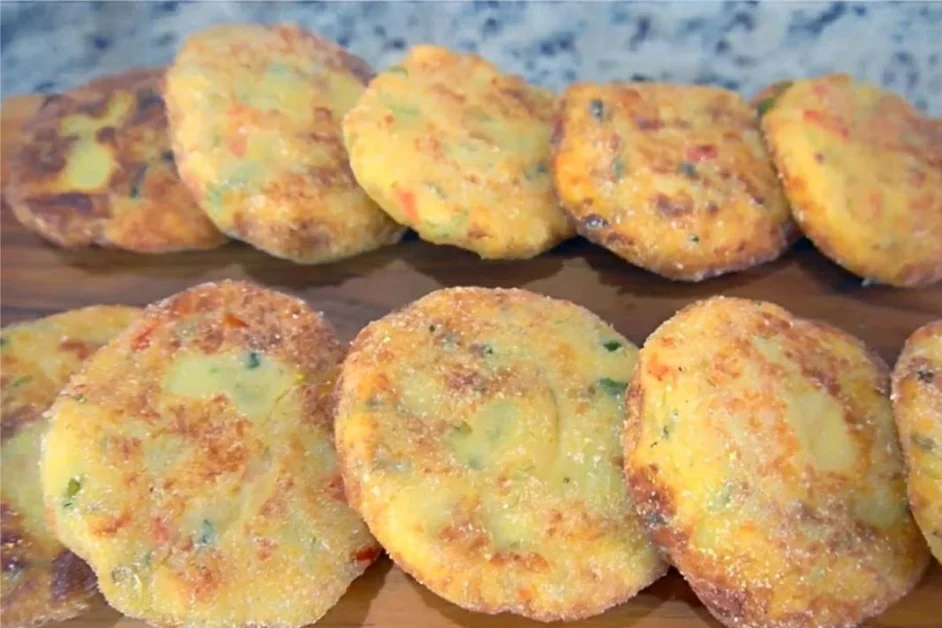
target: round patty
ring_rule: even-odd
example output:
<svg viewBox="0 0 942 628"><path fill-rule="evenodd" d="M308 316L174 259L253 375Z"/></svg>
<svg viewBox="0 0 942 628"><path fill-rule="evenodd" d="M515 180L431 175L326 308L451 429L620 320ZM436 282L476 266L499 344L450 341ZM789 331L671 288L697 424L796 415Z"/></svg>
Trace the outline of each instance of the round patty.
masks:
<svg viewBox="0 0 942 628"><path fill-rule="evenodd" d="M61 389L87 358L119 332L138 314L138 309L119 306L94 306L4 328L0 334L0 465L0 518L2 565L0 572L0 623L7 628L35 626L51 621L63 621L81 614L98 601L94 576L88 566L62 545L44 521L42 496L37 467L40 456L41 439L48 425L43 413L53 402Z"/></svg>
<svg viewBox="0 0 942 628"><path fill-rule="evenodd" d="M437 291L364 329L352 344L337 387L337 446L349 499L399 566L437 594L465 608L488 613L510 612L542 620L567 620L594 615L626 600L662 575L666 569L638 522L624 487L619 439L625 388L635 366L636 348L593 314L573 304L522 291L459 288Z"/></svg>
<svg viewBox="0 0 942 628"><path fill-rule="evenodd" d="M163 69L140 69L99 79L66 94L47 96L38 111L23 125L21 149L13 156L5 195L20 223L58 246L73 248L95 245L147 253L216 248L227 240L201 211L178 176L169 139L166 114L160 92Z"/></svg>
<svg viewBox="0 0 942 628"><path fill-rule="evenodd" d="M626 474L630 492L654 541L663 549L710 611L729 627L820 628L856 625L886 609L915 586L928 563L928 552L906 504L902 459L888 399L888 368L857 339L830 326L797 317L773 304L718 297L689 306L661 325L645 343L628 394L625 440Z"/></svg>
<svg viewBox="0 0 942 628"><path fill-rule="evenodd" d="M719 88L641 83L575 84L565 91L554 140L553 176L560 200L584 236L636 265L675 280L696 281L776 259L797 237L783 194L759 133L754 110L737 94Z"/></svg>
<svg viewBox="0 0 942 628"><path fill-rule="evenodd" d="M92 566L105 599L120 612L160 626L303 626L320 618L381 551L363 523L347 505L336 464L328 397L344 351L328 322L297 299L241 282L199 285L147 308L138 320L87 362L82 374L72 380L52 409L40 470L47 513L62 541Z"/></svg>
<svg viewBox="0 0 942 628"><path fill-rule="evenodd" d="M896 365L893 375L893 402L894 414L907 466L907 486L910 505L916 521L923 533L935 558L942 563L942 318L924 326L914 332L908 340Z"/></svg>
<svg viewBox="0 0 942 628"><path fill-rule="evenodd" d="M378 75L343 121L344 137L354 173L363 187L393 219L416 230L423 239L438 244L449 244L473 251L485 258L530 258L573 236L573 230L557 204L549 174L551 122L556 100L550 92L526 84L520 77L504 75L493 65L473 54L463 54L432 46L413 47L403 61Z"/></svg>
<svg viewBox="0 0 942 628"><path fill-rule="evenodd" d="M823 253L848 270L867 279L896 286L912 286L932 283L942 278L942 137L920 113L902 98L866 83L857 83L844 74L796 81L770 105L762 119L762 128L799 226Z"/></svg>
<svg viewBox="0 0 942 628"><path fill-rule="evenodd" d="M182 177L208 215L221 230L272 255L301 263L321 263L348 257L398 241L404 230L388 218L355 183L341 139L341 117L356 101L372 73L368 65L331 42L291 25L222 25L195 34L185 41L168 73L165 90L174 148Z"/></svg>

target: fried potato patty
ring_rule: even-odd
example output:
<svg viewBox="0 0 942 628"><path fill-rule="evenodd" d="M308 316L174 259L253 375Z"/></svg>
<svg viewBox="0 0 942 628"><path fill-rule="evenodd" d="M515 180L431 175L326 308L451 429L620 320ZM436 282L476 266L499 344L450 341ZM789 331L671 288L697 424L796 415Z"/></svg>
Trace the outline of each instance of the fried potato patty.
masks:
<svg viewBox="0 0 942 628"><path fill-rule="evenodd" d="M42 413L52 404L60 390L88 357L124 328L139 313L136 308L117 306L93 306L7 327L0 332L0 390L0 522L2 561L0 572L0 623L7 628L35 626L51 621L62 621L81 614L98 601L94 576L89 567L60 543L43 519L43 501L38 472L41 439L48 425Z"/></svg>
<svg viewBox="0 0 942 628"><path fill-rule="evenodd" d="M329 323L298 299L240 282L199 285L147 308L138 320L87 362L84 370L70 382L53 408L40 468L47 515L63 542L92 566L107 602L123 613L160 626L301 626L319 619L381 551L365 526L346 503L334 452L329 395L343 352Z"/></svg>
<svg viewBox="0 0 942 628"><path fill-rule="evenodd" d="M942 318L924 326L914 332L908 340L895 367L893 375L893 402L894 414L907 467L907 486L910 505L916 521L923 533L935 558L942 563Z"/></svg>
<svg viewBox="0 0 942 628"><path fill-rule="evenodd" d="M56 245L69 248L95 245L147 253L216 248L227 240L201 211L178 176L170 144L166 114L160 91L163 69L140 69L99 79L66 94L47 96L39 110L23 127L23 145L11 161L10 181L4 193L17 218L25 226Z"/></svg>
<svg viewBox="0 0 942 628"><path fill-rule="evenodd" d="M620 444L624 390L635 366L636 348L593 314L573 304L522 291L457 288L438 291L367 327L354 341L337 387L337 444L348 497L398 565L434 592L463 607L487 613L511 612L542 620L573 619L593 615L626 600L662 575L666 568L645 535L629 501L622 476Z"/></svg>
<svg viewBox="0 0 942 628"><path fill-rule="evenodd" d="M796 219L802 230L825 255L855 274L871 280L897 286L914 286L932 283L942 278L942 141L930 129L929 121L903 98L866 83L856 83L847 75L833 75L814 79L796 81L776 99L762 118L762 127Z"/></svg>
<svg viewBox="0 0 942 628"><path fill-rule="evenodd" d="M551 122L556 100L550 92L527 84L521 78L501 74L495 66L475 55L463 54L432 46L413 47L403 62L379 74L343 121L344 138L356 178L373 199L398 222L415 230L426 241L469 249L485 258L529 258L549 249L574 233L557 203L549 174Z"/></svg>
<svg viewBox="0 0 942 628"><path fill-rule="evenodd" d="M165 90L174 149L182 177L214 223L226 233L275 256L301 263L319 263L340 259L397 242L404 230L387 217L355 183L341 138L341 117L355 103L373 72L368 65L331 42L291 25L217 25L194 35L184 43L167 75Z"/></svg>
<svg viewBox="0 0 942 628"><path fill-rule="evenodd" d="M907 507L902 462L889 400L887 367L858 340L835 328L791 315L780 307L767 303L718 297L689 306L661 325L644 344L628 395L625 441L626 474L630 492L650 533L713 614L728 626L776 628L853 626L882 611L915 587L928 562L928 552Z"/></svg>
<svg viewBox="0 0 942 628"><path fill-rule="evenodd" d="M559 198L583 236L637 265L674 280L696 281L776 259L794 240L796 232L784 197L759 132L754 111L736 93L712 87L637 83L575 84L566 90L557 122L552 172Z"/></svg>

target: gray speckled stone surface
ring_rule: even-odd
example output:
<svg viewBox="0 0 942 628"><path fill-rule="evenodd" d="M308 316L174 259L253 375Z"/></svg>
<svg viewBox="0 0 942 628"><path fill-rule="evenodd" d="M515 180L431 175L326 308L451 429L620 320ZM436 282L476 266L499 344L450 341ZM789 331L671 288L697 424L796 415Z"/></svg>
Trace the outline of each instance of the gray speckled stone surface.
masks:
<svg viewBox="0 0 942 628"><path fill-rule="evenodd" d="M137 66L169 63L184 37L213 23L239 21L296 22L337 41L380 68L397 61L411 44L430 42L479 53L512 72L557 90L573 80L645 79L716 84L739 90L747 97L776 78L844 71L901 93L930 114L942 116L942 3L704 2L589 3L405 2L293 3L255 2L40 2L24 3L3 1L0 7L2 42L2 94L64 90L102 74Z"/></svg>

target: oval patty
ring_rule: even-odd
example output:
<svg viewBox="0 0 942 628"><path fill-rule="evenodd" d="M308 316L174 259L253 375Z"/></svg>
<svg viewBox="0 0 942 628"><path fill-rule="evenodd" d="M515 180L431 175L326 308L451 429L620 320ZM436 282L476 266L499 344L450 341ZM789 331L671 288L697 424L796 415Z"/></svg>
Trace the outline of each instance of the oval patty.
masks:
<svg viewBox="0 0 942 628"><path fill-rule="evenodd" d="M661 325L646 341L628 395L625 437L626 474L630 492L652 537L716 617L730 627L822 628L855 625L881 612L915 587L928 562L928 553L907 506L902 461L888 395L888 368L857 339L833 327L800 318L770 303L718 297L689 306Z"/></svg>

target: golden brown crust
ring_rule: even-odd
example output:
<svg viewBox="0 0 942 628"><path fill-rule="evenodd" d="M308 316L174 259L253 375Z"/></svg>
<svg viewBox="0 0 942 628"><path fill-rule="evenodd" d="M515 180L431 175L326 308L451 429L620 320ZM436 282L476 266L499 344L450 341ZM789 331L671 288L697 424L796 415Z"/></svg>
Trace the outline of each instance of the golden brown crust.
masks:
<svg viewBox="0 0 942 628"><path fill-rule="evenodd" d="M359 510L398 565L434 592L463 607L486 613L510 612L545 621L570 620L594 615L629 598L667 570L644 535L626 498L617 436L621 430L620 404L637 349L583 308L524 291L457 288L439 291L367 327L357 336L345 361L336 394L337 444L348 500Z"/></svg>
<svg viewBox="0 0 942 628"><path fill-rule="evenodd" d="M549 172L551 122L557 99L548 91L526 84L520 77L504 75L495 66L476 55L457 53L440 47L423 45L412 48L402 62L387 69L373 80L357 104L344 118L344 139L355 175L373 199L395 220L416 230L427 241L466 248L486 258L530 258L572 236L574 231L556 201Z"/></svg>
<svg viewBox="0 0 942 628"><path fill-rule="evenodd" d="M213 27L191 36L183 45L167 75L165 92L174 147L183 179L206 213L221 230L270 254L300 263L321 263L340 259L398 242L404 230L385 215L358 186L351 171L341 137L341 118L354 104L372 74L367 64L333 43L293 25L232 24Z"/></svg>
<svg viewBox="0 0 942 628"><path fill-rule="evenodd" d="M160 92L163 69L138 69L92 81L69 93L47 96L35 115L23 125L23 145L12 161L6 195L16 217L26 226L56 245L71 248L95 245L149 253L215 248L226 240L199 209L178 177L169 141L166 114Z"/></svg>
<svg viewBox="0 0 942 628"><path fill-rule="evenodd" d="M904 287L930 284L942 278L942 145L930 122L901 97L865 83L855 83L847 74L795 81L762 117L762 128L799 226L824 254L852 272L870 280Z"/></svg>
<svg viewBox="0 0 942 628"><path fill-rule="evenodd" d="M87 369L70 383L53 409L41 470L47 512L63 542L90 563L108 602L125 614L168 626L199 624L203 626L301 626L319 619L382 550L345 502L343 484L336 466L328 396L343 352L329 323L301 300L249 284L229 281L194 287L147 308L140 319L88 362ZM81 454L96 449L95 457Z"/></svg>
<svg viewBox="0 0 942 628"><path fill-rule="evenodd" d="M0 334L0 389L0 446L2 450L0 480L0 620L5 627L16 628L69 619L100 603L94 575L88 567L58 541L42 519L42 496L36 469L40 455L40 440L46 426L43 413L53 402L59 391L87 358L126 326L139 313L136 308L113 306L94 306L7 327Z"/></svg>
<svg viewBox="0 0 942 628"><path fill-rule="evenodd" d="M716 297L687 307L661 326L647 341L630 387L624 440L628 489L653 539L667 554L711 612L728 626L788 628L855 625L883 611L915 586L927 565L927 551L905 504L902 462L887 398L888 370L859 340L832 327L795 317L773 304Z"/></svg>
<svg viewBox="0 0 942 628"><path fill-rule="evenodd" d="M735 93L716 88L634 83L616 83L604 85L576 84L567 88L557 119L553 145L553 175L559 198L582 235L633 263L674 280L694 281L751 267L775 259L798 238L783 194L760 137L754 111Z"/></svg>
<svg viewBox="0 0 942 628"><path fill-rule="evenodd" d="M913 514L936 559L942 563L942 319L925 324L915 331L906 342L893 373L893 400L894 414L907 467L907 490Z"/></svg>

